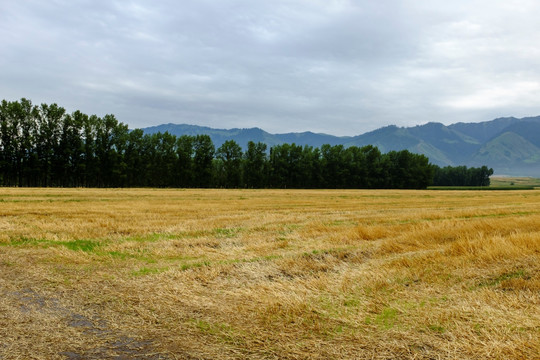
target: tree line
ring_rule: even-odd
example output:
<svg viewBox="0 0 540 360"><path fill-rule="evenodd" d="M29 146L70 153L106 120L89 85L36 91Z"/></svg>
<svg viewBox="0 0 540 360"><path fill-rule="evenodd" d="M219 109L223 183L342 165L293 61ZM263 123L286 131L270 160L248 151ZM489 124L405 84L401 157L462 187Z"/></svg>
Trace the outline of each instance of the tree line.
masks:
<svg viewBox="0 0 540 360"><path fill-rule="evenodd" d="M434 173L433 185L438 186L490 186L490 176L494 173L493 169L483 166L479 168L474 167L468 168L465 166L460 166L454 167L448 166L441 168L437 166Z"/></svg>
<svg viewBox="0 0 540 360"><path fill-rule="evenodd" d="M141 129L129 130L127 125L120 122L112 115L99 117L76 111L70 114L56 104L35 106L25 98L11 102L3 100L0 106L0 186L109 187L180 187L269 188L381 188L422 189L433 183L435 175L448 170L430 164L427 157L404 150L381 153L376 146L352 147L323 145L319 148L289 144L276 145L268 149L267 144L250 142L244 151L235 141L229 140L216 149L209 135L185 136L178 137L167 133L145 134Z"/></svg>

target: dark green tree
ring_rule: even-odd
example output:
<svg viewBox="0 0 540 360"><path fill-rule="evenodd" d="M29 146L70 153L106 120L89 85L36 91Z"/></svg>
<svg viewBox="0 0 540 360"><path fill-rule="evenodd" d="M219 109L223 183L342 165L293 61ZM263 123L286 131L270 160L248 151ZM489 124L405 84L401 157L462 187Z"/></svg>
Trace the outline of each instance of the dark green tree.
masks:
<svg viewBox="0 0 540 360"><path fill-rule="evenodd" d="M368 171L366 158L365 154L362 149L355 146L352 146L346 149L348 154L349 168L349 175L350 177L348 182L347 187L354 188L368 188Z"/></svg>
<svg viewBox="0 0 540 360"><path fill-rule="evenodd" d="M55 172L57 178L56 181L57 184L65 187L80 186L84 184L84 177L85 169L84 154L85 150L82 133L85 119L85 115L78 110L71 115L66 115L63 122L61 132Z"/></svg>
<svg viewBox="0 0 540 360"><path fill-rule="evenodd" d="M253 141L249 141L247 150L244 154L244 174L245 186L249 188L262 188L267 186L268 172L267 174L268 167L266 153L267 145L261 142L255 143Z"/></svg>
<svg viewBox="0 0 540 360"><path fill-rule="evenodd" d="M99 172L99 160L97 156L97 132L98 124L102 120L95 115L90 116L82 115L81 119L83 123L83 127L82 132L83 132L84 152L83 156L84 168L84 174L82 174L84 186L89 187L94 187L99 186L98 176Z"/></svg>
<svg viewBox="0 0 540 360"><path fill-rule="evenodd" d="M193 162L193 166L195 177L195 187L204 188L210 187L212 183L213 165L213 161L215 150L215 148L209 135L197 135L193 142L194 155Z"/></svg>
<svg viewBox="0 0 540 360"><path fill-rule="evenodd" d="M479 168L460 166L455 167L447 166L443 168L436 166L431 166L434 172L433 179L433 185L440 186L490 186L490 177L493 173L493 169L483 166Z"/></svg>
<svg viewBox="0 0 540 360"><path fill-rule="evenodd" d="M328 188L343 188L348 187L349 179L350 175L347 156L348 155L343 145L338 145L332 146L327 144L321 145L321 167L323 187Z"/></svg>
<svg viewBox="0 0 540 360"><path fill-rule="evenodd" d="M241 170L242 158L242 148L233 140L226 140L218 149L215 156L221 161L222 165L223 179L221 184L218 184L230 188L236 188L241 186L242 176Z"/></svg>
<svg viewBox="0 0 540 360"><path fill-rule="evenodd" d="M194 151L193 146L195 137L184 135L177 139L177 156L178 160L176 173L177 179L176 186L183 187L185 188L194 186L195 182L194 169L194 158L193 160Z"/></svg>
<svg viewBox="0 0 540 360"><path fill-rule="evenodd" d="M42 104L37 110L37 150L40 167L39 168L41 180L41 186L58 186L57 181L62 174L58 174L61 170L60 147L60 140L65 114L65 109L55 104L50 105Z"/></svg>
<svg viewBox="0 0 540 360"><path fill-rule="evenodd" d="M171 187L176 183L175 174L178 158L176 146L176 137L166 132L164 133L158 133L150 135L152 150L152 156L150 164L150 171L148 175L150 178L150 185L154 187Z"/></svg>
<svg viewBox="0 0 540 360"><path fill-rule="evenodd" d="M124 186L127 180L126 171L126 165L124 159L129 131L127 125L118 122L114 115L109 114L97 120L96 143L96 157L99 165L97 171L97 178L98 186L103 187L113 187Z"/></svg>
<svg viewBox="0 0 540 360"><path fill-rule="evenodd" d="M2 173L1 177L6 185L15 186L33 185L28 183L28 176L34 173L32 168L36 166L37 160L35 150L35 126L34 109L30 101L23 98L20 102L12 102L2 101L0 108L0 148L2 152L0 155L0 168Z"/></svg>
<svg viewBox="0 0 540 360"><path fill-rule="evenodd" d="M135 129L129 132L128 139L124 159L126 166L126 173L127 177L126 186L133 187L149 186L148 177L148 170L150 162L147 155L149 146L147 146L145 142L149 142L149 136L144 134L143 130L139 129Z"/></svg>
<svg viewBox="0 0 540 360"><path fill-rule="evenodd" d="M372 145L368 145L360 148L361 152L362 152L365 163L366 176L365 183L365 188L382 188L386 182L387 175L384 170L382 155L379 149Z"/></svg>
<svg viewBox="0 0 540 360"><path fill-rule="evenodd" d="M302 150L302 151L297 171L301 180L301 187L306 188L319 188L322 181L321 171L320 156L320 152L318 148L314 148L311 146L305 145Z"/></svg>
<svg viewBox="0 0 540 360"><path fill-rule="evenodd" d="M289 144L283 144L272 147L270 150L269 161L270 172L269 176L270 186L274 188L286 188L290 185L289 174L289 161L288 161L290 146Z"/></svg>

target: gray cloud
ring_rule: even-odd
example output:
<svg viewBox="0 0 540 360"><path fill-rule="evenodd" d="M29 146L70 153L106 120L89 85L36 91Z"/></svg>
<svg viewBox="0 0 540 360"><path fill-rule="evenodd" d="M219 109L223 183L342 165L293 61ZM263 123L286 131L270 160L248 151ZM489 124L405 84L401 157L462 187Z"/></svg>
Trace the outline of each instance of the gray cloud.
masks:
<svg viewBox="0 0 540 360"><path fill-rule="evenodd" d="M481 121L500 116L540 115L540 71L537 65L540 59L540 28L535 17L540 7L535 1L492 2L485 0L449 2L437 1L347 1L281 0L262 2L243 0L220 1L200 0L146 2L142 1L21 1L1 5L0 28L2 55L0 59L0 89L5 99L31 98L35 103L56 102L71 111L78 109L89 114L113 113L132 128L170 122L197 124L223 128L256 126L275 132L312 130L338 134L357 134L389 124L412 125L433 121L448 123L460 121Z"/></svg>

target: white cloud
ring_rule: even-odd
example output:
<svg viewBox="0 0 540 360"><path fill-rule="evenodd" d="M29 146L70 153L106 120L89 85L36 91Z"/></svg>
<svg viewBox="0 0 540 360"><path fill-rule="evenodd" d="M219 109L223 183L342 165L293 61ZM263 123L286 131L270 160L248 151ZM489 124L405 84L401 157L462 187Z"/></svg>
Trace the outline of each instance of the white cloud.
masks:
<svg viewBox="0 0 540 360"><path fill-rule="evenodd" d="M475 92L447 100L443 105L451 108L464 109L483 109L502 108L523 106L528 108L537 103L540 95L540 82L536 81L517 81L519 82L509 83L503 86L499 85L494 85L490 87L484 87Z"/></svg>
<svg viewBox="0 0 540 360"><path fill-rule="evenodd" d="M485 0L446 2L438 0L413 1L279 0L268 2L241 0L218 2L209 0L163 1L151 3L142 1L69 1L41 2L25 0L4 4L0 17L0 35L2 39L2 55L0 59L0 91L7 100L29 97L35 102L55 102L72 110L99 114L112 113L134 128L169 122L185 122L218 127L238 127L257 126L275 132L311 130L340 134L359 133L389 124L412 125L429 121L451 122L488 120L494 116L516 116L540 114L536 100L539 92L540 26L535 15L539 13L540 3L533 1L494 2Z"/></svg>

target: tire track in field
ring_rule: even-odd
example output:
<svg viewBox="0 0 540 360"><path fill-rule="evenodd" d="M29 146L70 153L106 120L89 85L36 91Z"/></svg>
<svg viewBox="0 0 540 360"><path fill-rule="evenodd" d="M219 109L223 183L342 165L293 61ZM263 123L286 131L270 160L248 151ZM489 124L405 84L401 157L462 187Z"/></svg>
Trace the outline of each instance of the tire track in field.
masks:
<svg viewBox="0 0 540 360"><path fill-rule="evenodd" d="M44 296L29 288L13 291L6 291L0 288L0 296L3 302L11 305L12 312L4 315L8 318L16 319L20 317L31 318L45 317L58 322L57 327L73 330L84 340L72 349L59 351L56 356L69 360L98 359L134 359L165 360L170 358L166 355L155 350L153 340L140 340L112 329L105 320L97 316L91 317L81 314L61 304L58 299ZM0 345L0 359L4 359L1 352L4 352L7 360L12 355L15 359L18 355L10 351L14 346L8 342ZM186 354L181 354L187 359L193 358ZM42 354L32 354L39 358Z"/></svg>

